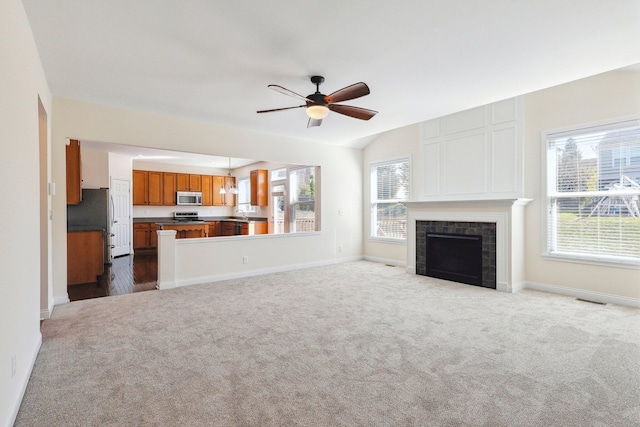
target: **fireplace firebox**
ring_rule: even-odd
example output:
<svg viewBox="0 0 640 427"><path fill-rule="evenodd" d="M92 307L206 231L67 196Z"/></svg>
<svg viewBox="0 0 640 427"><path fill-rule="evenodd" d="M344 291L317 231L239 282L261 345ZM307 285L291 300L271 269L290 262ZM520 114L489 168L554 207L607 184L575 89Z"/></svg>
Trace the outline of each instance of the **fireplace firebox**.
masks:
<svg viewBox="0 0 640 427"><path fill-rule="evenodd" d="M494 289L497 287L496 276L496 222L433 221L427 221L417 220L416 225L415 244L416 250L416 274L435 277ZM427 240L430 240L429 245L434 247L427 248ZM451 273L444 277L443 272Z"/></svg>
<svg viewBox="0 0 640 427"><path fill-rule="evenodd" d="M426 275L429 276L478 286L482 286L482 235L468 235L441 233L426 233Z"/></svg>

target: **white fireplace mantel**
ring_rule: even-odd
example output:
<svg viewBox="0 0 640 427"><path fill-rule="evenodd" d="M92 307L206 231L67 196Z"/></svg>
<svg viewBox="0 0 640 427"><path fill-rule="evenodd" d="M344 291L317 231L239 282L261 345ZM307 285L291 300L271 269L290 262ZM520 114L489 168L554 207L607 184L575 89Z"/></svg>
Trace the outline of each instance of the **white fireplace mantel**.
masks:
<svg viewBox="0 0 640 427"><path fill-rule="evenodd" d="M416 221L486 222L496 223L496 290L510 292L519 291L524 285L524 208L532 199L513 199L462 201L406 202L408 212L407 231L407 273L416 274Z"/></svg>

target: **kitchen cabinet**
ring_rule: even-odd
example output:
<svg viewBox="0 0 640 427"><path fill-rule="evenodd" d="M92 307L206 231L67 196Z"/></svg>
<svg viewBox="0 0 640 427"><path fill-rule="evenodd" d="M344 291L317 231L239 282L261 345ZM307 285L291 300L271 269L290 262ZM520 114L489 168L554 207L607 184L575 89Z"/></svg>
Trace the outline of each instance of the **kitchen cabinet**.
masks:
<svg viewBox="0 0 640 427"><path fill-rule="evenodd" d="M225 206L225 195L220 193L220 188L224 188L225 176L212 176L212 202L214 206Z"/></svg>
<svg viewBox="0 0 640 427"><path fill-rule="evenodd" d="M70 140L70 144L66 146L66 186L67 204L79 204L82 200L82 192L81 187L82 183L81 174L81 153L80 142L77 140Z"/></svg>
<svg viewBox="0 0 640 427"><path fill-rule="evenodd" d="M268 206L268 170L258 169L260 170L252 170L250 173L250 185L251 191L250 204L253 206Z"/></svg>
<svg viewBox="0 0 640 427"><path fill-rule="evenodd" d="M213 206L213 176L207 175L201 175L202 201L202 206Z"/></svg>
<svg viewBox="0 0 640 427"><path fill-rule="evenodd" d="M89 231L67 232L67 281L68 285L72 285L97 282L97 278L104 272L104 240L103 230L97 231Z"/></svg>
<svg viewBox="0 0 640 427"><path fill-rule="evenodd" d="M210 221L206 224L208 225L207 233L207 237L216 237L220 236L220 222L218 221Z"/></svg>
<svg viewBox="0 0 640 427"><path fill-rule="evenodd" d="M133 244L134 250L151 249L157 248L157 228L156 224L152 223L135 223L133 226Z"/></svg>
<svg viewBox="0 0 640 427"><path fill-rule="evenodd" d="M176 187L176 191L191 191L198 192L202 191L202 182L201 175L193 174L177 173Z"/></svg>
<svg viewBox="0 0 640 427"><path fill-rule="evenodd" d="M253 226L253 233L251 233L257 235L260 234L268 234L268 222L266 221L255 221L251 223Z"/></svg>
<svg viewBox="0 0 640 427"><path fill-rule="evenodd" d="M133 205L163 205L163 173L154 171L133 170Z"/></svg>
<svg viewBox="0 0 640 427"><path fill-rule="evenodd" d="M163 172L163 187L162 191L163 195L163 205L168 206L175 206L177 202L176 197L176 186L177 174L170 172Z"/></svg>

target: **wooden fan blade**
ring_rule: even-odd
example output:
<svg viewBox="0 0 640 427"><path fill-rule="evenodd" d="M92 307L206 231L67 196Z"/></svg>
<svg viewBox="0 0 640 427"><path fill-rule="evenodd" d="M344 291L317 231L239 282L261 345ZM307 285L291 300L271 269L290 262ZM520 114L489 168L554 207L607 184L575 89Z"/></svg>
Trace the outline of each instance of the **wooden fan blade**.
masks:
<svg viewBox="0 0 640 427"><path fill-rule="evenodd" d="M277 85L268 85L268 87L276 91L289 96L303 100L311 102L314 102L306 97L296 93L281 86Z"/></svg>
<svg viewBox="0 0 640 427"><path fill-rule="evenodd" d="M307 128L313 127L320 126L322 122L322 119L317 119L309 118Z"/></svg>
<svg viewBox="0 0 640 427"><path fill-rule="evenodd" d="M366 84L362 82L359 82L336 91L329 95L325 97L325 101L329 104L350 100L358 98L369 94L370 90Z"/></svg>
<svg viewBox="0 0 640 427"><path fill-rule="evenodd" d="M306 103L305 105L296 106L292 107L278 108L274 109L262 110L257 111L257 113L264 113L278 111L293 109L299 108L306 107Z"/></svg>
<svg viewBox="0 0 640 427"><path fill-rule="evenodd" d="M345 105L333 104L329 104L328 107L331 110L337 113L345 115L351 117L363 120L368 120L372 118L378 112L376 111L363 108Z"/></svg>

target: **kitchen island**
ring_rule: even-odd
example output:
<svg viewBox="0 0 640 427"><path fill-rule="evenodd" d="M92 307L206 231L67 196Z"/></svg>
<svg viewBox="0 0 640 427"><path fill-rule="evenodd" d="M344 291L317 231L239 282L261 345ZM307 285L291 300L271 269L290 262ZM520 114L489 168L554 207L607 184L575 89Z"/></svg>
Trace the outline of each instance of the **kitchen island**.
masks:
<svg viewBox="0 0 640 427"><path fill-rule="evenodd" d="M154 232L156 230L176 230L176 239L185 238L197 238L246 235L268 234L268 225L267 218L218 217L201 217L197 220L193 221L186 220L177 220L169 218L159 217L154 218L134 218L134 248L156 248L155 239L146 238L146 231L135 231L138 230L148 230ZM139 236L139 242L136 242L136 236Z"/></svg>

